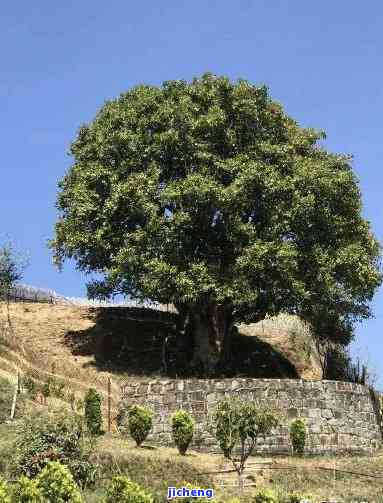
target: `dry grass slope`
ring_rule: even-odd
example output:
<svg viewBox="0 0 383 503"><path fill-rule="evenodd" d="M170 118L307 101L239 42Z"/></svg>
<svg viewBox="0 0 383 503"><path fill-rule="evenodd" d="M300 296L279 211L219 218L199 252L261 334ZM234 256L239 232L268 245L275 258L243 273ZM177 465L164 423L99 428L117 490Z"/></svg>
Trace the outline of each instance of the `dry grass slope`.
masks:
<svg viewBox="0 0 383 503"><path fill-rule="evenodd" d="M39 370L43 381L50 373L65 377L80 391L91 385L104 391L107 378L112 377L113 394L118 395L121 381L160 376L161 365L161 344L167 329L174 319L174 314L133 308L113 307L108 308L30 303L11 303L10 308L10 317L12 321L12 333L8 335L10 347L0 346L0 371L14 376L17 368L27 371L31 367ZM236 348L236 356L240 361L248 359L252 364L265 367L258 376L262 377L278 370L276 377L291 377L294 372L298 378L321 379L319 360L309 330L294 317L282 316L253 325L240 325L239 330L240 334ZM5 320L5 305L1 304L1 319ZM278 358L286 364L277 370Z"/></svg>

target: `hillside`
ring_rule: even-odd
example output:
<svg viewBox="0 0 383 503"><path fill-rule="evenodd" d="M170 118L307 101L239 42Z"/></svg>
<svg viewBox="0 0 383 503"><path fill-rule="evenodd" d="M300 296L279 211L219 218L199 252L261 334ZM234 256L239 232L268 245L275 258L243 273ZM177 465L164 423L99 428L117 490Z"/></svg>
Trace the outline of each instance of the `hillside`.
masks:
<svg viewBox="0 0 383 503"><path fill-rule="evenodd" d="M45 372L67 377L80 389L89 384L105 387L106 378L111 375L113 390L117 394L121 380L163 375L162 356L163 339L170 332L175 320L175 314L142 308L124 307L91 307L71 305L26 303L10 303L10 316L13 331L6 334L12 349L3 345L0 357L0 372L14 372L15 364L26 372L31 366ZM298 377L314 379L321 379L319 359L309 334L302 325L291 317L280 317L279 319L267 320L259 324L239 327L239 335L234 339L233 350L237 374L258 377ZM4 303L2 307L2 319L5 319Z"/></svg>

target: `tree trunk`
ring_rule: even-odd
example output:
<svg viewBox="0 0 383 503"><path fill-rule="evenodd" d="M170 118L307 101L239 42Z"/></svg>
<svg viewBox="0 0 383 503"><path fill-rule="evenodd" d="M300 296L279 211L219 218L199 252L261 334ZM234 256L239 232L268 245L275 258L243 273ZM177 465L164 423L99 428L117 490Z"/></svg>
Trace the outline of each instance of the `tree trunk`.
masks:
<svg viewBox="0 0 383 503"><path fill-rule="evenodd" d="M214 375L218 369L223 367L230 357L230 346L232 329L233 325L232 312L228 305L219 305L213 302L207 302L204 304L189 306L187 319L190 324L189 328L193 343L194 350L191 362L191 366L194 370L202 375L209 376Z"/></svg>

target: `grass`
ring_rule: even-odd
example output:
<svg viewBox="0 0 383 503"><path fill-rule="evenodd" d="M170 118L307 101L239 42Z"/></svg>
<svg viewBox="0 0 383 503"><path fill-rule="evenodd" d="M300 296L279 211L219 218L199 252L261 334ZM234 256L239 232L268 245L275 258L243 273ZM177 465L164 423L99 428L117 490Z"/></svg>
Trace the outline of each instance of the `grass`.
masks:
<svg viewBox="0 0 383 503"><path fill-rule="evenodd" d="M116 307L92 307L68 305L25 303L10 303L10 314L13 330L11 345L1 356L0 369L5 364L4 359L11 360L23 370L31 368L37 372L52 373L68 378L80 389L89 383L105 393L108 376L112 378L113 393L119 394L119 383L161 377L162 355L162 341L175 319L175 313L158 312L147 309ZM266 361L261 377L298 377L314 379L321 377L320 363L308 327L292 316L283 315L265 320L257 324L239 326L238 349L238 362L249 359L248 368L241 369L251 375L261 366L258 361ZM274 363L278 360L280 365L268 364L270 359Z"/></svg>
<svg viewBox="0 0 383 503"><path fill-rule="evenodd" d="M222 455L189 451L186 456L180 456L175 448L153 446L145 442L141 448L137 448L131 440L116 434L106 434L98 440L93 456L93 461L99 465L99 478L95 488L84 491L85 502L93 503L100 502L111 477L116 474L124 474L148 489L152 492L157 502L165 502L167 486L180 486L184 481L191 482L202 487L214 487L218 498L222 501L238 495L237 487L219 488L219 482L226 476L209 473L230 468L230 464ZM270 467L281 467L285 469L271 469L267 466L258 471L249 470L246 475L246 483L257 483L257 488L246 488L246 495L249 499L257 489L265 487L272 488L282 497L291 492L310 493L319 501L334 501L348 503L355 501L373 503L383 503L383 453L373 457L359 457L343 456L279 457L267 458L272 461ZM15 424L0 424L0 475L6 479L10 478L9 468L16 439ZM337 470L375 475L382 478L368 478L348 473L337 472L334 479L334 465ZM231 474L227 480L235 483L236 479L235 474ZM248 463L252 463L260 458L251 457ZM320 467L328 469L323 471Z"/></svg>

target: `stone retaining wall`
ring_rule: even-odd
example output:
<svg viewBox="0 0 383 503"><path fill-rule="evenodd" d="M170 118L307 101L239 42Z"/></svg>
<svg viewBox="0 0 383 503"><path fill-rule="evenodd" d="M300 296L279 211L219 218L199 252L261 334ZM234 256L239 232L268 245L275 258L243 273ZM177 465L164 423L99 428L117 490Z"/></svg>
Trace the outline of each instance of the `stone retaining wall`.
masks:
<svg viewBox="0 0 383 503"><path fill-rule="evenodd" d="M219 451L216 443L206 430L206 417L218 401L229 395L235 395L245 399L262 402L278 410L282 415L281 425L264 441L260 438L258 450L265 453L290 453L289 424L295 418L300 417L305 419L308 427L307 452L314 453L337 452L349 452L371 454L382 445L382 430L381 417L374 394L366 387L358 384L335 381L310 381L286 379L256 379L234 378L236 379L186 380L158 380L144 383L128 384L122 387L122 402L123 410L131 404L145 404L152 408L155 413L153 429L148 440L166 445L172 444L170 420L171 413L180 408L191 412L196 422L196 430L194 446L209 451Z"/></svg>

